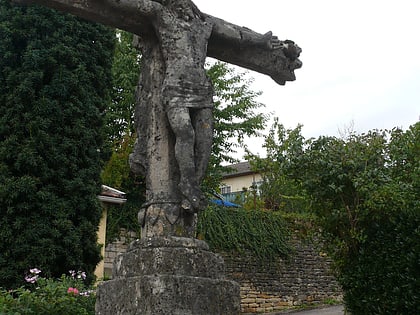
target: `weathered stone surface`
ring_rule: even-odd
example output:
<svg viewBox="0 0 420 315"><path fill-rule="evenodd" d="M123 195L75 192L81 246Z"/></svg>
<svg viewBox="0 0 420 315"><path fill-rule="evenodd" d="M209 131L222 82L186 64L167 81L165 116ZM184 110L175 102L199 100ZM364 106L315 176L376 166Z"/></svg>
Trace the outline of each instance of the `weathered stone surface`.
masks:
<svg viewBox="0 0 420 315"><path fill-rule="evenodd" d="M192 315L239 314L240 310L239 285L233 281L217 279L212 279L197 277L178 276L168 275L151 275L147 276L142 276L112 280L102 283L98 288L96 311L96 315L155 315L159 314L170 315Z"/></svg>
<svg viewBox="0 0 420 315"><path fill-rule="evenodd" d="M206 243L198 240L185 238L155 238L148 238L133 242L127 252L118 256L114 262L113 275L114 279L122 277L133 277L139 275L155 275L153 274L212 278L213 279L223 279L225 270L224 266L224 262L222 257L209 251Z"/></svg>
<svg viewBox="0 0 420 315"><path fill-rule="evenodd" d="M154 237L147 237L140 239L136 240L130 244L128 251L135 250L141 248L152 248L169 247L173 247L190 248L203 250L208 251L209 247L206 242L195 238L179 237L163 236L165 237L152 236Z"/></svg>
<svg viewBox="0 0 420 315"><path fill-rule="evenodd" d="M244 45L240 45L244 32L249 31L249 29L232 24L218 18L204 14L206 20L214 26L208 44L208 55L214 58L221 60L255 71L266 74L273 78L278 84L283 84L287 81L291 81L295 80L294 70L299 69L302 65L301 61L298 59L299 53L295 56L282 50L278 50L271 54L267 50L265 53L261 50L250 53L245 53ZM149 9L158 4L162 0L150 1L141 1L87 0L83 1L69 0L14 0L15 2L28 4L35 3L47 6L62 11L73 14L86 19L104 24L136 34L142 37L153 32L153 28L150 11L138 9L138 2L149 2Z"/></svg>
<svg viewBox="0 0 420 315"><path fill-rule="evenodd" d="M221 314L240 314L240 289L238 283L224 279L224 261L220 256L209 251L206 243L195 239L172 237L154 237L136 241L131 244L128 252L118 256L114 265L113 280L107 281L99 285L97 295L96 314L101 315L164 314L191 314L198 315Z"/></svg>
<svg viewBox="0 0 420 315"><path fill-rule="evenodd" d="M294 236L293 245L295 250L289 260L278 259L269 263L263 263L256 257L250 253L243 253L239 255L232 253L221 253L226 265L226 277L239 283L241 287L241 307L243 312L250 312L251 307L264 308L267 313L272 306L278 310L292 307L294 305L307 305L321 303L326 300L342 300L342 291L331 269L331 260L318 251L321 245L313 240L314 244Z"/></svg>

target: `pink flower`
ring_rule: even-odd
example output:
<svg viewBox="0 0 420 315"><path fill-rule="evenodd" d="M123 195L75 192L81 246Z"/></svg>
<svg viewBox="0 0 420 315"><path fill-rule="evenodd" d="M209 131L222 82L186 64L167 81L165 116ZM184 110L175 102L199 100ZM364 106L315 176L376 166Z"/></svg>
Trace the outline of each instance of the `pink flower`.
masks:
<svg viewBox="0 0 420 315"><path fill-rule="evenodd" d="M85 296L87 297L94 293L94 291L92 290L88 290L80 293L81 296Z"/></svg>
<svg viewBox="0 0 420 315"><path fill-rule="evenodd" d="M29 283L35 283L37 281L38 277L37 275L33 276L27 276L25 277L25 281Z"/></svg>
<svg viewBox="0 0 420 315"><path fill-rule="evenodd" d="M86 278L86 273L84 272L80 272L80 275L81 279L85 280Z"/></svg>
<svg viewBox="0 0 420 315"><path fill-rule="evenodd" d="M28 271L30 271L30 275L26 275L24 279L25 279L26 282L30 283L34 283L38 280L39 276L39 273L41 273L41 270L37 268L33 268Z"/></svg>
<svg viewBox="0 0 420 315"><path fill-rule="evenodd" d="M85 280L86 278L86 273L82 271L77 271L77 272L74 270L69 270L69 272L70 276L74 279L80 279Z"/></svg>
<svg viewBox="0 0 420 315"><path fill-rule="evenodd" d="M79 290L77 288L69 287L67 291L67 293L76 295L79 294Z"/></svg>
<svg viewBox="0 0 420 315"><path fill-rule="evenodd" d="M41 270L37 268L32 268L31 270L30 268L30 273L35 274L37 274L41 273Z"/></svg>

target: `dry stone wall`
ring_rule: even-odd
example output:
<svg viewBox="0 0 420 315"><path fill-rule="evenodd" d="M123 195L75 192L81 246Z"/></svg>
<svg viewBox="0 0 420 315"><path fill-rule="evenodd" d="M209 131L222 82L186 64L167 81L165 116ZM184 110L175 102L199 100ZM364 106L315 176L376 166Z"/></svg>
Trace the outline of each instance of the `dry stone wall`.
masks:
<svg viewBox="0 0 420 315"><path fill-rule="evenodd" d="M297 240L295 240L295 251L289 260L278 259L276 262L264 263L250 254L239 255L230 253L222 253L227 269L227 277L239 283L241 288L241 308L243 313L260 313L277 311L299 305L307 304L322 303L328 300L342 300L342 291L331 270L331 262L323 253L316 250L314 245Z"/></svg>
<svg viewBox="0 0 420 315"><path fill-rule="evenodd" d="M104 272L105 278L111 278L113 266L113 263L118 254L126 252L130 243L139 237L136 232L126 231L125 229L121 229L120 236L118 239L111 243L107 244L105 249L104 266Z"/></svg>

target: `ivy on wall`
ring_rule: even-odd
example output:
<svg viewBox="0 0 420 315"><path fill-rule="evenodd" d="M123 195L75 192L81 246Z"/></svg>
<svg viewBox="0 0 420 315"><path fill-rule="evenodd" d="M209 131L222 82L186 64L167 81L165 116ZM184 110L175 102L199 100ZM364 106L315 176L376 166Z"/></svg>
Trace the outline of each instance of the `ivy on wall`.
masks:
<svg viewBox="0 0 420 315"><path fill-rule="evenodd" d="M292 248L289 243L290 235L290 231L286 222L280 213L265 211L247 210L240 208L231 208L215 206L211 205L199 215L198 232L198 238L204 239L212 249L227 251L248 252L263 260L272 261L277 257L288 258L292 252Z"/></svg>

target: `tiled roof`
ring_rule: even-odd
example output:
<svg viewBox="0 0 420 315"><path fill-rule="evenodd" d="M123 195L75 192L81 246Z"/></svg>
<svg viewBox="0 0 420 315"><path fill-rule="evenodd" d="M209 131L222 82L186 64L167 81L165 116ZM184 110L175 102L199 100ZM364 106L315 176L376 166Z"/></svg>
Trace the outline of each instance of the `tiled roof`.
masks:
<svg viewBox="0 0 420 315"><path fill-rule="evenodd" d="M251 170L251 166L250 166L249 162L245 161L246 162L235 163L237 164L228 165L227 167L231 168L232 170L227 172L222 176L225 178L227 178L241 176L250 174L255 173L255 172Z"/></svg>

